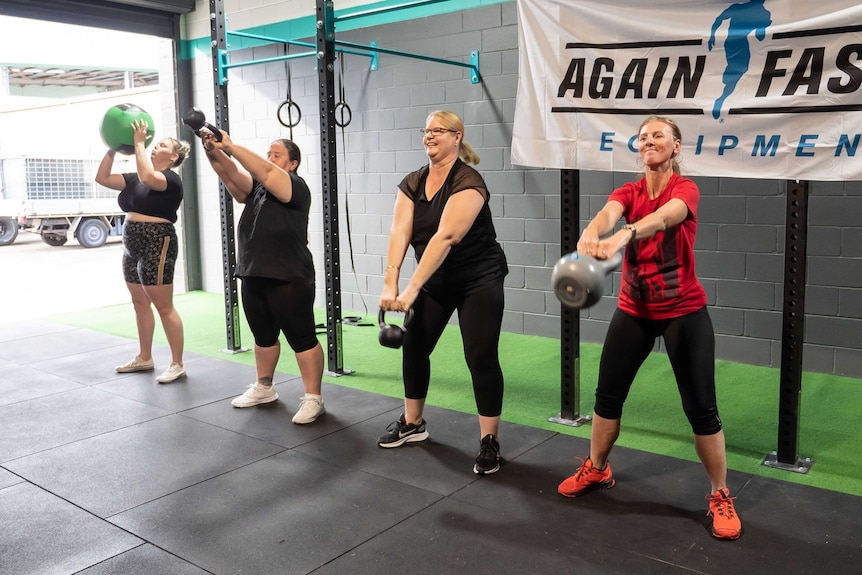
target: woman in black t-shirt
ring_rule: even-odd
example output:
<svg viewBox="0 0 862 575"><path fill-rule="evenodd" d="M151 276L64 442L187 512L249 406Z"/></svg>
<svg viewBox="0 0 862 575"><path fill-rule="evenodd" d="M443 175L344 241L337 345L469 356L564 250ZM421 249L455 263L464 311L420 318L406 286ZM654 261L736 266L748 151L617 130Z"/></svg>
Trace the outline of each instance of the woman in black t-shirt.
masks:
<svg viewBox="0 0 862 575"><path fill-rule="evenodd" d="M254 349L257 377L244 393L232 400L233 407L246 408L275 401L279 398L272 381L280 353L279 332L283 333L295 356L305 389L305 393L292 420L295 424L310 424L326 412L322 397L323 351L316 335L314 316L315 282L312 256L308 246L308 223L311 195L305 181L295 173L301 162L300 150L294 142L283 138L272 142L265 158L235 143L224 130L219 142L205 128L201 135L207 159L234 199L245 205L239 222L236 276L242 279L242 305L255 341Z"/></svg>
<svg viewBox="0 0 862 575"><path fill-rule="evenodd" d="M174 226L183 196L183 181L172 169L180 166L189 153L189 145L173 138L165 138L156 143L150 154L146 155L147 122L136 120L132 125L134 136L134 151L137 171L133 173L112 173L115 151L108 150L97 171L96 182L111 189L119 190L118 203L126 214L123 235L124 250L123 267L126 284L132 297L139 338L139 353L133 360L116 368L117 372L124 373L153 370L152 348L155 320L152 306L158 311L172 355L171 365L156 379L160 383L168 383L186 375L183 363L184 334L182 321L173 304L173 276L178 253L178 240Z"/></svg>
<svg viewBox="0 0 862 575"><path fill-rule="evenodd" d="M489 206L489 193L482 177L469 164L479 164L478 154L463 140L464 122L453 112L437 111L429 115L422 133L429 164L407 175L399 185L391 228L380 309L405 312L412 310L404 337L402 366L405 392L405 412L378 440L379 447L394 448L409 442L422 441L428 437L423 411L430 380L430 356L452 313L457 309L467 365L471 373L480 426L480 446L473 469L479 476L499 471L501 463L497 438L503 395L503 377L498 355L498 346L504 307L503 281L508 272L505 254L497 241ZM399 292L398 275L409 245L413 247L418 264L404 290Z"/></svg>

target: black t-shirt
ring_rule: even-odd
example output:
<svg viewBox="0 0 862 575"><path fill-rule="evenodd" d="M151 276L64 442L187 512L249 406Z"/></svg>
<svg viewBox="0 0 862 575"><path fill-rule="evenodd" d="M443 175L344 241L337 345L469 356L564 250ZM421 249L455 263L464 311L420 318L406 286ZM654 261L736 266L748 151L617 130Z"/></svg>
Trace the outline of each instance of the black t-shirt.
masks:
<svg viewBox="0 0 862 575"><path fill-rule="evenodd" d="M118 198L119 207L125 212L134 212L154 217L166 219L173 223L177 222L177 211L183 198L183 185L180 176L169 168L160 172L166 176L167 184L166 189L162 191L152 190L142 183L136 173L126 173L122 174L126 184L123 190L119 193Z"/></svg>
<svg viewBox="0 0 862 575"><path fill-rule="evenodd" d="M260 277L288 281L315 282L312 254L308 247L308 222L311 200L311 193L305 181L294 173L290 173L292 184L292 197L289 203L282 202L263 187L261 183L255 180L239 221L237 236L238 240L237 262L235 276L240 277Z"/></svg>
<svg viewBox="0 0 862 575"><path fill-rule="evenodd" d="M505 254L497 241L489 204L489 193L482 177L475 169L458 159L453 165L442 187L429 202L425 194L425 183L429 170L426 166L407 175L398 186L414 203L412 247L419 262L430 239L437 231L446 203L454 194L473 188L485 192L485 202L469 231L458 244L453 246L446 258L422 289L434 293L469 293L505 277L508 272Z"/></svg>

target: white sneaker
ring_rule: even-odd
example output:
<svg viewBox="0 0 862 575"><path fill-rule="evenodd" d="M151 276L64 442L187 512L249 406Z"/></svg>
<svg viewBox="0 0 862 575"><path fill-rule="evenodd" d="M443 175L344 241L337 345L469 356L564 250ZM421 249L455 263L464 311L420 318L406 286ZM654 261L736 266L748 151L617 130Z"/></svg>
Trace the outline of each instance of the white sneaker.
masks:
<svg viewBox="0 0 862 575"><path fill-rule="evenodd" d="M134 359L126 363L115 368L116 372L121 373L127 373L147 371L153 370L154 366L153 359L145 360L141 359L138 355Z"/></svg>
<svg viewBox="0 0 862 575"><path fill-rule="evenodd" d="M325 413L325 408L321 398L305 396L301 398L301 402L298 410L291 421L296 424L306 424L314 422L316 419Z"/></svg>
<svg viewBox="0 0 862 575"><path fill-rule="evenodd" d="M168 369L155 379L159 383L170 383L186 375L186 371L182 365L172 362Z"/></svg>
<svg viewBox="0 0 862 575"><path fill-rule="evenodd" d="M267 386L260 385L256 382L249 385L247 390L241 395L233 399L231 403L234 407L243 408L251 407L257 405L272 402L278 400L278 395L273 385Z"/></svg>

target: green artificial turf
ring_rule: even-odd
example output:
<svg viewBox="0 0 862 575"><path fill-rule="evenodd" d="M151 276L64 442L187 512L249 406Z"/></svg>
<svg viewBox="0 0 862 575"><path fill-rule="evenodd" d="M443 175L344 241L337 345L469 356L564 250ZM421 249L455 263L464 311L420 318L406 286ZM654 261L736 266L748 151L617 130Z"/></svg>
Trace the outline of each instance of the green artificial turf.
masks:
<svg viewBox="0 0 862 575"><path fill-rule="evenodd" d="M726 433L728 468L738 471L862 496L862 446L855 425L860 408L860 380L813 373L803 373L798 456L814 461L807 475L761 465L765 456L777 448L778 428L779 369L717 361L716 368L718 403ZM560 412L560 345L557 339L504 333L501 337L501 360L506 386L502 419L510 422L588 439L591 426L573 427L548 421ZM618 445L692 461L697 461L669 362L664 354L651 354L641 370L627 401ZM367 325L342 325L343 369L354 372L348 375L323 377L327 383L401 398L400 351L378 345L376 313L358 314ZM193 292L176 296L175 303L184 323L186 351L254 366L253 353L226 354L227 343L222 294ZM432 379L427 404L467 413L475 413L474 399L457 326L448 326L432 357ZM131 303L52 317L62 323L137 339ZM581 344L580 370L581 414L591 414L601 345ZM299 374L293 355L284 344L278 372ZM243 316L239 330L241 346L251 347L253 340ZM157 343L166 344L159 325L154 336ZM325 309L316 310L319 324L325 323ZM318 335L326 350L326 335ZM343 312L345 318L355 312Z"/></svg>

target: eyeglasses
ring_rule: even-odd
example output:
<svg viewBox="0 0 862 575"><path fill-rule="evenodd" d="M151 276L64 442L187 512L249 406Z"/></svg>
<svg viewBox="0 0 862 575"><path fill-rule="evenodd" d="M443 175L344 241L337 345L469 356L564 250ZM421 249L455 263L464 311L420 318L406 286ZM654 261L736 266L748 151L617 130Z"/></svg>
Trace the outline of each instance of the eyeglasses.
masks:
<svg viewBox="0 0 862 575"><path fill-rule="evenodd" d="M419 131L423 136L427 136L432 134L435 136L440 136L445 133L450 132L456 132L458 131L444 128L437 127L429 129L421 128L420 127Z"/></svg>

